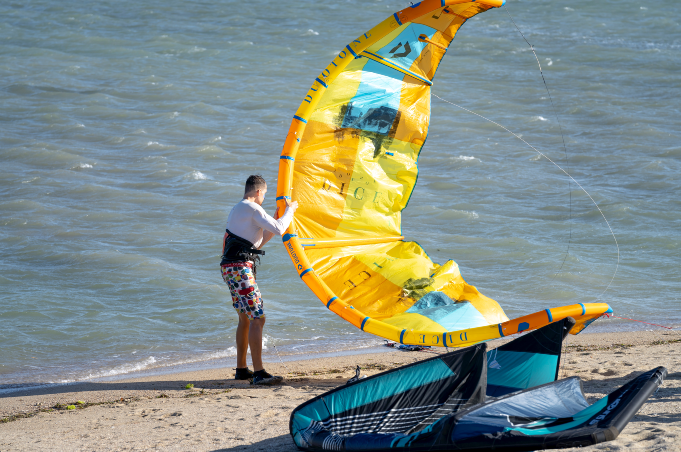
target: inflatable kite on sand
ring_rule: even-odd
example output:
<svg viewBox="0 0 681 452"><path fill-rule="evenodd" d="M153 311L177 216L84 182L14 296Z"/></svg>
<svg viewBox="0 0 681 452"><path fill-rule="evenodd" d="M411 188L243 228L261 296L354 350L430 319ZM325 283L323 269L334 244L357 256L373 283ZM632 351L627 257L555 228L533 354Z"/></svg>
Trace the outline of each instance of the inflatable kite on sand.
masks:
<svg viewBox="0 0 681 452"><path fill-rule="evenodd" d="M430 93L436 69L459 29L469 18L503 4L505 0L426 0L396 13L348 44L316 79L294 116L280 158L277 193L278 211L283 212L286 198L293 197L300 205L293 222L284 237L284 244L301 278L329 309L365 332L405 344L440 346L463 346L541 327L571 315L577 322L571 333L576 334L611 308L605 303L587 303L548 309L509 321L500 305L464 281L455 262L450 260L442 265L433 262L419 243L404 241L401 232L401 213L407 206L418 177L417 161L427 137L430 118Z"/></svg>
<svg viewBox="0 0 681 452"><path fill-rule="evenodd" d="M295 408L291 415L289 426L292 439L301 450L313 452L330 451L520 451L582 447L614 440L667 376L667 369L660 367L641 374L610 394L591 404L586 400L578 376L556 381L562 340L574 321L568 317L512 341L495 350L486 351L486 343L464 348L346 384L316 397Z"/></svg>

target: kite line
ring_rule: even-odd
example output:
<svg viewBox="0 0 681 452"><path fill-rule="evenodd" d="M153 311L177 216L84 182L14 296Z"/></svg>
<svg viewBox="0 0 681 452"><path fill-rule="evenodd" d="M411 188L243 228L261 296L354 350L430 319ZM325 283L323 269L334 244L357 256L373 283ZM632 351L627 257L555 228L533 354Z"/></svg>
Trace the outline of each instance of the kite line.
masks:
<svg viewBox="0 0 681 452"><path fill-rule="evenodd" d="M532 44L527 40L522 32L513 19L506 7L504 7L513 24L530 48L534 55L555 116L558 123L565 156L567 170L563 169L560 165L526 141L519 135L513 132L504 126L482 115L432 93L437 98L458 108L481 118L503 129L524 143L555 166L568 177L569 191L569 204L570 220L572 217L572 205L571 182L573 182L588 196L599 212L608 227L616 246L617 252L617 260L615 269L611 278L603 292L597 298L597 300L605 294L613 282L618 270L620 259L620 252L618 242L611 226L598 204L590 194L569 172L569 162L567 154L567 149L564 136L556 108L546 82L540 62ZM572 237L572 227L570 222L568 222L570 227L568 246L564 259L558 271L553 278L561 271L569 254Z"/></svg>

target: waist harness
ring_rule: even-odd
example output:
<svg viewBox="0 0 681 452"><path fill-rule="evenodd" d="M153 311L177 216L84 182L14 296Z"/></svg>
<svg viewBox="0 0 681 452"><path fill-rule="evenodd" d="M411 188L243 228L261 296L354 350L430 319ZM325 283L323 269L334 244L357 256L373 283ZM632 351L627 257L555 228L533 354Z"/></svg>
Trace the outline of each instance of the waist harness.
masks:
<svg viewBox="0 0 681 452"><path fill-rule="evenodd" d="M223 243L223 251L222 258L220 265L226 265L230 263L241 262L252 262L254 274L256 265L259 261L259 255L265 255L264 251L254 248L252 243L232 233L227 228L226 231Z"/></svg>

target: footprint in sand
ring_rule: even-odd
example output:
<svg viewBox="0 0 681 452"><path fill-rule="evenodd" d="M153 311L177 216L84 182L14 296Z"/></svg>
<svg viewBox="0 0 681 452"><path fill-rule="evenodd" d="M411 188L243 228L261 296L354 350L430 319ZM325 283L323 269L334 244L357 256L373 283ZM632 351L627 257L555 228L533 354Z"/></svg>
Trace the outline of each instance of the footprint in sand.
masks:
<svg viewBox="0 0 681 452"><path fill-rule="evenodd" d="M617 372L616 371L611 369L598 368L596 369L592 369L591 373L596 373L602 376L612 376L617 374Z"/></svg>
<svg viewBox="0 0 681 452"><path fill-rule="evenodd" d="M278 413L278 412L274 410L270 410L260 415L260 416L264 418L268 418L276 416Z"/></svg>

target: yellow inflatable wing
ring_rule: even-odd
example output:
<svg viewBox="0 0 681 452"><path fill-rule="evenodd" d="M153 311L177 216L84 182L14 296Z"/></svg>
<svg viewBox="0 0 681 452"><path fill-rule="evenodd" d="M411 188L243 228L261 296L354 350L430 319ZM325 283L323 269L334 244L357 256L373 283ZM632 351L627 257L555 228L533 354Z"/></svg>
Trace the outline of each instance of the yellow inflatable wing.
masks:
<svg viewBox="0 0 681 452"><path fill-rule="evenodd" d="M466 20L491 8L503 6L503 0L427 0L396 13L346 46L317 78L294 116L280 159L277 193L278 212L283 212L286 198L292 197L300 203L295 219L284 238L284 244L302 279L329 309L364 331L402 343L447 346L466 345L540 327L568 316L576 318L575 334L610 309L607 304L582 304L547 310L509 321L500 305L464 281L455 262L449 261L443 265L434 264L418 243L404 241L401 232L401 212L406 206L416 183L418 174L417 160L427 136L430 114L430 92L435 71L456 33Z"/></svg>

